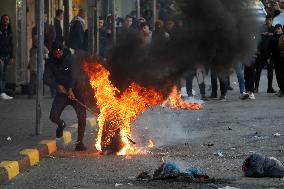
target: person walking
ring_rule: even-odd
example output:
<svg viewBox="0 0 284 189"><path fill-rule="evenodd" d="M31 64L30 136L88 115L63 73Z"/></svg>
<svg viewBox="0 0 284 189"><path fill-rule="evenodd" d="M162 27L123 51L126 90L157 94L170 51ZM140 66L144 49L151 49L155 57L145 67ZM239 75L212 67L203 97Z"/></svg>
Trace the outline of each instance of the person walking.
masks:
<svg viewBox="0 0 284 189"><path fill-rule="evenodd" d="M1 16L0 29L0 98L4 100L10 100L14 98L10 96L9 96L5 93L6 79L6 71L7 67L10 62L13 62L13 50L12 35L12 31L10 21L10 17L7 15L5 14Z"/></svg>

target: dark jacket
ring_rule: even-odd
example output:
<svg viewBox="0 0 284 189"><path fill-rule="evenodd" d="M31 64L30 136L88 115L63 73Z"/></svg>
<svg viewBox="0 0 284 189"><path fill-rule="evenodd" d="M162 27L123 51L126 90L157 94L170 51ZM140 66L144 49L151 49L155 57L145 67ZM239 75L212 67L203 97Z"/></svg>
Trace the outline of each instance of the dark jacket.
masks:
<svg viewBox="0 0 284 189"><path fill-rule="evenodd" d="M52 44L55 40L56 36L55 28L51 25L47 23L44 23L44 44L50 52ZM32 36L38 35L37 34L37 26L35 26L34 28L33 26L32 32Z"/></svg>
<svg viewBox="0 0 284 189"><path fill-rule="evenodd" d="M67 46L71 48L76 50L80 49L84 50L84 38L85 34L84 27L84 23L82 23L78 17L76 17L71 21L70 25L69 38L68 36Z"/></svg>
<svg viewBox="0 0 284 189"><path fill-rule="evenodd" d="M55 18L54 19L54 26L56 34L56 38L55 41L59 43L63 44L64 39L63 36L63 31L61 25L60 20L59 20Z"/></svg>
<svg viewBox="0 0 284 189"><path fill-rule="evenodd" d="M4 29L1 25L0 27L0 56L8 56L13 57L13 49L12 36L12 32L9 26L8 29Z"/></svg>
<svg viewBox="0 0 284 189"><path fill-rule="evenodd" d="M266 26L265 25L261 33L261 39L259 44L258 45L258 49L260 53L267 54L269 50L269 47L270 41L272 38L274 34L274 28L273 26L269 28Z"/></svg>
<svg viewBox="0 0 284 189"><path fill-rule="evenodd" d="M279 37L283 34L274 34L270 41L269 46L269 51L272 55L272 59L275 63L276 62L279 60L280 56L280 52L278 42L279 44Z"/></svg>
<svg viewBox="0 0 284 189"><path fill-rule="evenodd" d="M50 55L50 58L46 60L45 65L45 67L43 77L44 83L49 86L56 89L58 85L60 85L64 86L66 90L71 89L69 88L74 88L75 83L73 78L72 75L72 56L69 52L65 51L63 57L59 60L56 59Z"/></svg>

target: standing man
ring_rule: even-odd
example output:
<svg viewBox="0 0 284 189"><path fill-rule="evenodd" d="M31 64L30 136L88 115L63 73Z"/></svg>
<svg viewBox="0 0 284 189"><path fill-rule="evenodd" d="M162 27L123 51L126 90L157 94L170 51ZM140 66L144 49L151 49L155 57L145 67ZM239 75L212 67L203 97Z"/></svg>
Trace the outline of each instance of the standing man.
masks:
<svg viewBox="0 0 284 189"><path fill-rule="evenodd" d="M267 67L267 72L268 84L267 93L273 93L277 92L273 89L272 85L273 79L273 65L269 51L269 47L270 41L272 38L274 34L274 27L272 26L273 18L273 17L268 15L267 17L266 15L265 25L261 34L261 40L259 45L258 46L258 56L257 56L255 65L256 67L255 87L255 92L258 92L259 85L261 73L264 66L265 64Z"/></svg>
<svg viewBox="0 0 284 189"><path fill-rule="evenodd" d="M56 17L54 19L54 26L56 34L56 39L54 40L58 43L63 44L64 40L63 36L63 32L61 24L61 22L63 19L63 10L59 9L57 9L55 15L56 13Z"/></svg>
<svg viewBox="0 0 284 189"><path fill-rule="evenodd" d="M80 9L77 16L74 17L70 24L70 28L68 42L67 46L75 50L75 53L77 53L81 51L84 51L84 45L85 27L85 22L86 12L84 9Z"/></svg>
<svg viewBox="0 0 284 189"><path fill-rule="evenodd" d="M7 15L5 14L1 16L0 31L0 98L4 100L10 100L14 98L9 96L5 93L6 75L6 69L8 64L9 64L13 57L13 53L12 36L12 31L10 21L10 17Z"/></svg>
<svg viewBox="0 0 284 189"><path fill-rule="evenodd" d="M63 131L67 124L60 118L63 111L66 106L71 105L75 109L78 120L78 136L75 151L82 151L87 150L83 143L83 139L85 131L86 123L86 109L76 102L76 99L83 102L82 94L79 89L80 84L76 82L72 75L72 66L74 58L68 51L64 49L60 43L53 43L49 58L46 63L43 77L44 83L57 90L56 91L56 95L53 102L50 114L50 118L53 123L57 124L56 137L60 139L63 135Z"/></svg>

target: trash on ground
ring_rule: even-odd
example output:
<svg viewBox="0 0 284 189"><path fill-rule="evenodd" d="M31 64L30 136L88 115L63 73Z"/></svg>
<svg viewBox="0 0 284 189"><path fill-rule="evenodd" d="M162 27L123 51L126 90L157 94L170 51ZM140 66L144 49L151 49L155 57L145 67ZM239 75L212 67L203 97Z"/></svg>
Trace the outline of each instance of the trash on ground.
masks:
<svg viewBox="0 0 284 189"><path fill-rule="evenodd" d="M173 162L165 162L167 163L162 163L162 165L156 170L155 171L152 177L146 172L141 173L137 178L150 178L147 180L154 179L152 180L171 179L184 179L199 182L203 183L204 182L208 179L209 179L209 176L205 174L199 169L195 167L189 167L183 170L179 167Z"/></svg>
<svg viewBox="0 0 284 189"><path fill-rule="evenodd" d="M115 187L122 186L124 184L119 183L115 183Z"/></svg>
<svg viewBox="0 0 284 189"><path fill-rule="evenodd" d="M137 179L142 180L148 180L152 179L151 174L150 176L148 172L143 172L141 173L137 176Z"/></svg>
<svg viewBox="0 0 284 189"><path fill-rule="evenodd" d="M232 130L232 128L228 127L228 130Z"/></svg>
<svg viewBox="0 0 284 189"><path fill-rule="evenodd" d="M10 141L12 140L12 137L6 137L8 138L5 140Z"/></svg>
<svg viewBox="0 0 284 189"><path fill-rule="evenodd" d="M224 155L222 151L219 151L212 153L216 156L220 157L224 157Z"/></svg>
<svg viewBox="0 0 284 189"><path fill-rule="evenodd" d="M280 137L282 135L278 133L275 133L274 136L276 137Z"/></svg>
<svg viewBox="0 0 284 189"><path fill-rule="evenodd" d="M220 189L240 189L238 188L228 186L221 188L217 188Z"/></svg>
<svg viewBox="0 0 284 189"><path fill-rule="evenodd" d="M245 176L250 177L275 177L280 178L284 177L284 167L282 163L280 161L273 157L265 157L264 155L255 153L255 154L250 155L244 162L242 168L243 171Z"/></svg>

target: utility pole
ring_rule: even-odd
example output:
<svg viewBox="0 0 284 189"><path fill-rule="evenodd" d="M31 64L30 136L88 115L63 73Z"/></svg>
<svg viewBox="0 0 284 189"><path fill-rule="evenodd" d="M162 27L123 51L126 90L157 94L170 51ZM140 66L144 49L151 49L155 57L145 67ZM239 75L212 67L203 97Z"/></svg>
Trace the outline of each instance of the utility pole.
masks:
<svg viewBox="0 0 284 189"><path fill-rule="evenodd" d="M157 19L157 8L156 10L157 1L156 0L152 0L153 2L152 6L153 12L153 30L155 27L155 23Z"/></svg>
<svg viewBox="0 0 284 189"><path fill-rule="evenodd" d="M111 21L112 19L112 34L113 46L117 45L116 44L117 39L116 30L116 18L115 13L116 15L115 4L115 0L111 0L111 9L112 13L111 17L112 15Z"/></svg>
<svg viewBox="0 0 284 189"><path fill-rule="evenodd" d="M37 79L36 98L36 126L35 133L36 135L40 135L42 133L41 122L41 112L42 114L41 107L41 103L42 97L40 94L40 92L43 86L42 77L43 79L43 64L44 58L43 54L44 46L44 1L40 0L41 1L36 1L37 10L36 8L37 18L36 20L37 24L38 46L37 51Z"/></svg>
<svg viewBox="0 0 284 189"><path fill-rule="evenodd" d="M136 7L137 11L137 20L139 20L140 16L140 11L141 13L140 6L140 0L136 0L136 5L137 9Z"/></svg>

